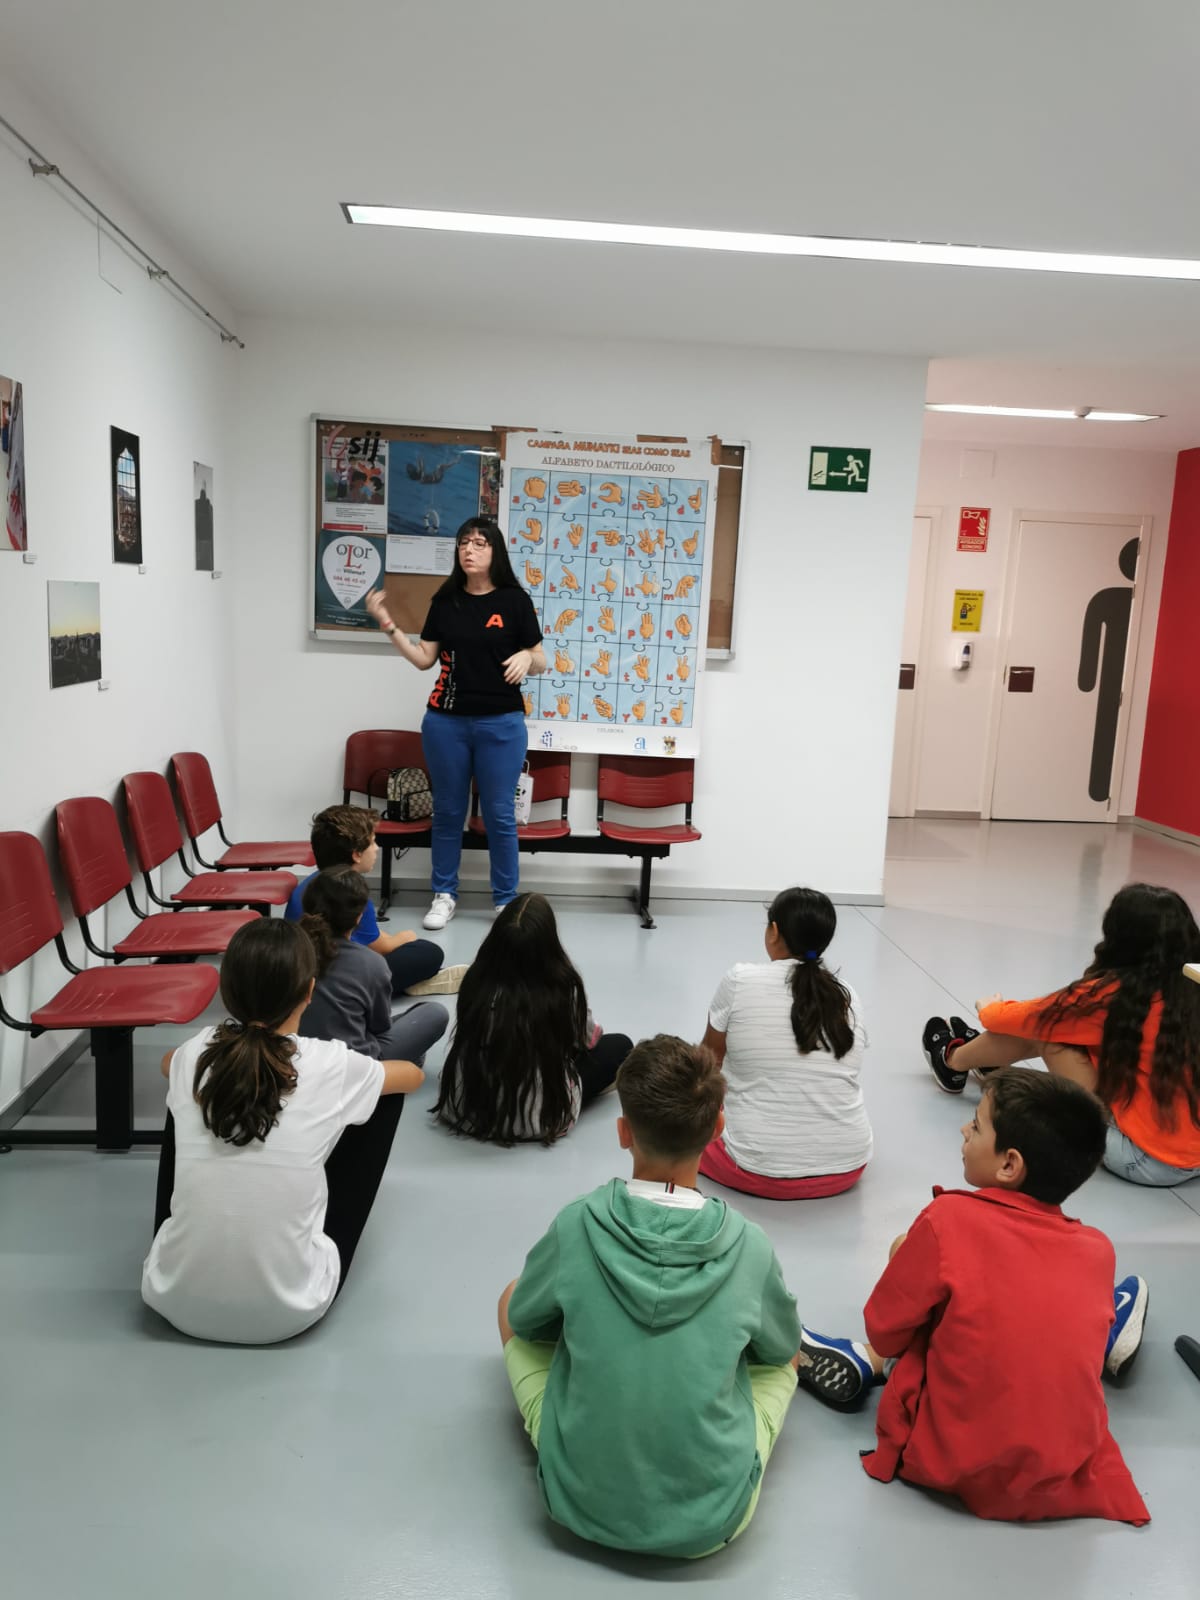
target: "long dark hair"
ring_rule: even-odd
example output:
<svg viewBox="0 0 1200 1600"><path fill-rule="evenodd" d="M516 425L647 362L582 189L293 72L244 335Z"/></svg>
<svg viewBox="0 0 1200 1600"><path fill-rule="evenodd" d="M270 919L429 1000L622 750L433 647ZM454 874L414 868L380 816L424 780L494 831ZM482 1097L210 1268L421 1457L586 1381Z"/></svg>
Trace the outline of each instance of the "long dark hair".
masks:
<svg viewBox="0 0 1200 1600"><path fill-rule="evenodd" d="M487 535L492 553L489 580L495 589L520 588L520 584L512 568L501 530L494 519L482 516L468 518L459 528L455 537L456 548L454 564L451 572L434 596L456 598L466 590L466 577L457 554L458 545L471 533L481 533Z"/></svg>
<svg viewBox="0 0 1200 1600"><path fill-rule="evenodd" d="M578 1073L574 1058L585 1048L587 1007L583 982L561 944L552 907L541 894L521 894L498 916L466 973L458 996L456 1029L444 1064L434 1116L462 1135L507 1146L532 1135L548 1146L570 1129L575 1111Z"/></svg>
<svg viewBox="0 0 1200 1600"><path fill-rule="evenodd" d="M316 974L319 979L324 976L337 953L339 945L356 927L369 898L369 890L365 878L351 867L340 865L324 869L313 876L305 888L302 899L304 913L298 923L312 942L316 957Z"/></svg>
<svg viewBox="0 0 1200 1600"><path fill-rule="evenodd" d="M198 1059L192 1090L206 1126L217 1138L240 1147L265 1138L278 1121L284 1098L296 1087L295 1042L276 1030L305 999L315 974L316 961L312 943L295 923L262 917L238 929L230 941L221 965L220 992L230 1016L219 1025Z"/></svg>
<svg viewBox="0 0 1200 1600"><path fill-rule="evenodd" d="M848 1054L855 1042L850 992L820 960L836 930L836 914L832 903L822 891L794 886L777 894L769 909L769 922L775 924L790 955L796 959L789 983L792 996L791 1023L798 1050L805 1055L819 1049L829 1051L838 1061Z"/></svg>
<svg viewBox="0 0 1200 1600"><path fill-rule="evenodd" d="M1158 1119L1168 1131L1176 1126L1179 1097L1185 1098L1193 1125L1200 1125L1197 1073L1200 1068L1200 988L1183 975L1183 964L1200 961L1200 930L1186 902L1170 888L1138 883L1119 889L1104 914L1101 937L1085 975L1051 997L1038 1018L1041 1025L1053 1025L1071 1015L1089 1015L1107 1007L1097 1065L1097 1094L1106 1105L1119 1107L1130 1103L1136 1088L1144 1028L1153 999L1161 994L1163 1009L1148 1084Z"/></svg>

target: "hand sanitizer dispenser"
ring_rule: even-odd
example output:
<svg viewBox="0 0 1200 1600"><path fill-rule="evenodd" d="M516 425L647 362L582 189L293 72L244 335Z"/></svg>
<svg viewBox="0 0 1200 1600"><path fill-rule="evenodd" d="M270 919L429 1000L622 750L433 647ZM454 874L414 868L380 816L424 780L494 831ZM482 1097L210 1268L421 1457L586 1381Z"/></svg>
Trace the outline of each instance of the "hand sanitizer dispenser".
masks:
<svg viewBox="0 0 1200 1600"><path fill-rule="evenodd" d="M957 671L964 671L969 669L972 663L973 655L973 641L955 641L953 648L953 668Z"/></svg>

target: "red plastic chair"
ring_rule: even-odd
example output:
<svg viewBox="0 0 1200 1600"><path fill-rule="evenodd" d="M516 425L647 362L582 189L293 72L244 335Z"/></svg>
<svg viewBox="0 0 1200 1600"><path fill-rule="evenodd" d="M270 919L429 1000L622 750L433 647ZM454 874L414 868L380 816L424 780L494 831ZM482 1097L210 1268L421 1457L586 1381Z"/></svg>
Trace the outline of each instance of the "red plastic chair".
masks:
<svg viewBox="0 0 1200 1600"><path fill-rule="evenodd" d="M310 843L306 841L256 841L234 844L225 833L220 805L208 761L201 752L176 753L171 759L172 771L190 842L198 863L211 870L288 868L292 866L315 867ZM214 826L227 849L215 862L206 861L199 849L199 838Z"/></svg>
<svg viewBox="0 0 1200 1600"><path fill-rule="evenodd" d="M635 899L644 927L654 927L649 908L652 859L666 857L672 845L697 841L703 836L691 823L694 788L694 764L692 760L654 757L600 756L598 764L597 795L597 826L601 837L630 845L630 854L641 858L641 880ZM643 810L659 810L682 804L686 814L683 823L642 825L607 821L603 813L606 802Z"/></svg>
<svg viewBox="0 0 1200 1600"><path fill-rule="evenodd" d="M560 816L518 824L517 831L519 841L539 842L570 837L570 829L567 817L571 777L571 757L569 753L531 752L526 756L533 781L532 804L559 799L561 803ZM467 825L471 832L486 837L486 826L478 807L478 789L472 784L472 814Z"/></svg>
<svg viewBox="0 0 1200 1600"><path fill-rule="evenodd" d="M352 794L360 794L368 800L385 799L388 774L393 768L410 767L427 771L420 732L376 729L354 732L346 740L343 779L343 804L350 804ZM390 902L392 851L413 844L428 845L431 841L431 827L428 819L410 822L392 821L380 816L376 825L376 835L381 855L381 912L385 912Z"/></svg>
<svg viewBox="0 0 1200 1600"><path fill-rule="evenodd" d="M46 1031L88 1029L95 1066L96 1127L89 1130L49 1131L5 1130L1 1142L12 1145L94 1143L101 1150L123 1150L135 1143L159 1143L162 1133L133 1130L133 1028L144 1026L191 1023L205 1010L217 989L218 975L214 967L187 965L78 969L69 958L63 936L63 926L42 845L28 832L0 832L0 976L9 973L52 941L71 979L51 1000L37 1008L27 1024L11 1016L0 1002L0 1022L35 1037Z"/></svg>
<svg viewBox="0 0 1200 1600"><path fill-rule="evenodd" d="M55 808L60 857L65 870L72 903L86 947L96 955L120 962L134 957L160 961L223 952L238 928L257 919L255 911L195 911L183 916L165 912L149 914L140 908L134 896L125 848L115 811L108 801L94 796L66 800ZM86 917L122 892L139 922L110 952L96 945Z"/></svg>
<svg viewBox="0 0 1200 1600"><path fill-rule="evenodd" d="M167 911L185 906L251 907L266 912L270 906L286 904L298 880L289 872L212 872L196 875L188 865L170 788L163 774L146 771L129 774L122 781L137 858L149 899ZM168 902L156 893L148 874L174 853L189 880Z"/></svg>

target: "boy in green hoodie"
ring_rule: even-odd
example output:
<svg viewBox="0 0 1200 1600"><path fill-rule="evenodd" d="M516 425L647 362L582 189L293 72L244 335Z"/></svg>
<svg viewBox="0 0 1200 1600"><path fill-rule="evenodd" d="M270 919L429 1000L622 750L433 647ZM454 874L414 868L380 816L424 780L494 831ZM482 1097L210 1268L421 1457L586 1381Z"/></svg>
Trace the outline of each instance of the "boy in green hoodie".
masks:
<svg viewBox="0 0 1200 1600"><path fill-rule="evenodd" d="M765 1233L720 1201L696 1191L699 1155L723 1127L724 1080L708 1050L662 1034L635 1047L617 1074L619 1142L634 1160L631 1180L616 1179L565 1207L527 1257L521 1276L501 1296L498 1313L507 1371L537 1455L539 1477L550 1516L583 1538L623 1550L689 1558L714 1552L742 1532L754 1513L764 1470L796 1388L796 1363L805 1358L796 1306Z"/></svg>

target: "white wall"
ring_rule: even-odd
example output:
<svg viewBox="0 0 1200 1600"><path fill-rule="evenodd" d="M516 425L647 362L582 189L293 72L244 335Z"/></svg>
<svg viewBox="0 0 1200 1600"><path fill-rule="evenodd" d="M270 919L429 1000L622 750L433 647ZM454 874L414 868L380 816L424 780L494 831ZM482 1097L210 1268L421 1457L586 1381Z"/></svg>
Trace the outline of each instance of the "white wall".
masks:
<svg viewBox="0 0 1200 1600"><path fill-rule="evenodd" d="M729 348L566 341L381 325L339 305L337 317L320 326L289 320L247 322L234 515L241 532L236 597L240 833L289 836L339 793L344 739L356 727L418 727L430 680L375 646L319 644L309 639L312 530L310 414L471 426L510 423L608 432L713 434L750 443L737 590L736 659L713 671L707 685L695 819L705 838L655 868L656 891L711 889L764 894L791 881L813 881L832 893L874 896L881 892L895 679L923 403L924 361ZM806 492L809 446L829 443L871 447L871 491L865 496ZM577 858L523 860L523 882L570 881L629 886L634 865ZM579 793L572 813L577 826L594 829L594 799ZM425 877L429 858L419 851L404 868ZM577 757L576 786L587 781L589 764ZM466 872L483 873L484 859L471 855Z"/></svg>
<svg viewBox="0 0 1200 1600"><path fill-rule="evenodd" d="M1133 814L1175 471L1175 453L1004 445L994 448L985 438L972 445L926 441L921 452L916 504L941 513L935 525L931 585L927 591L934 615L949 618L955 589L983 589L987 595L971 671L957 674L938 656L939 643L918 667L919 727L915 804L916 810L978 813L984 809L987 759L997 685L1005 663L1000 635L1008 559L1019 513L1145 514L1153 517L1148 562L1142 567L1143 602L1119 814ZM958 513L963 506L984 505L993 510L987 553L957 552ZM994 465L991 475L971 468L980 456Z"/></svg>
<svg viewBox="0 0 1200 1600"><path fill-rule="evenodd" d="M218 565L230 547L231 476L225 435L238 356L109 242L102 249L103 280L98 271L96 227L49 183L32 178L23 154L0 133L0 371L24 385L28 517L33 565L0 550L0 829L31 831L53 846L52 810L57 800L82 793L115 797L122 774L138 768L164 769L172 750L197 747L210 753L223 786L232 787L227 719L229 672L229 584L194 572L192 464L196 458L214 466ZM100 581L103 673L112 687L49 688L46 581ZM110 423L141 437L145 574L112 564L108 475ZM156 249L154 234L125 197L111 193L74 150L5 84L4 113L134 235ZM65 1043L62 1034L30 1040L0 1027L0 1110ZM65 977L52 950L0 982L10 1010L21 1016L53 993ZM204 286L167 254L166 261L209 304Z"/></svg>

